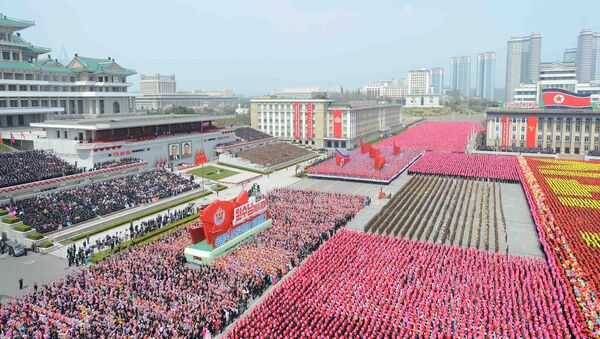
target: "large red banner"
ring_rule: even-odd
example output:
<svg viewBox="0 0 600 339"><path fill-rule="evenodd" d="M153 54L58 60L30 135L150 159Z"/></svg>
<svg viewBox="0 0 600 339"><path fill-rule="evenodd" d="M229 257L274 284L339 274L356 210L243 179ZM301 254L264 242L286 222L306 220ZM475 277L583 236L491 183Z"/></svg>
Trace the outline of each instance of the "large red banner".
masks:
<svg viewBox="0 0 600 339"><path fill-rule="evenodd" d="M537 134L537 130L538 118L536 117L528 117L527 120L527 126L526 143L526 147L531 148L535 148L536 146Z"/></svg>
<svg viewBox="0 0 600 339"><path fill-rule="evenodd" d="M509 144L510 130L510 116L507 115L502 117L502 123L501 146L506 148Z"/></svg>
<svg viewBox="0 0 600 339"><path fill-rule="evenodd" d="M342 138L342 110L333 110L333 137L336 138Z"/></svg>
<svg viewBox="0 0 600 339"><path fill-rule="evenodd" d="M300 103L298 102L294 102L294 139L300 139L300 130L301 126L300 117Z"/></svg>
<svg viewBox="0 0 600 339"><path fill-rule="evenodd" d="M313 103L308 101L305 114L306 126L306 136L307 140L312 140L313 138L313 127L314 129L313 122Z"/></svg>
<svg viewBox="0 0 600 339"><path fill-rule="evenodd" d="M579 94L563 90L557 89L550 89L543 92L543 98L544 106L552 108L591 108L591 98L590 94Z"/></svg>

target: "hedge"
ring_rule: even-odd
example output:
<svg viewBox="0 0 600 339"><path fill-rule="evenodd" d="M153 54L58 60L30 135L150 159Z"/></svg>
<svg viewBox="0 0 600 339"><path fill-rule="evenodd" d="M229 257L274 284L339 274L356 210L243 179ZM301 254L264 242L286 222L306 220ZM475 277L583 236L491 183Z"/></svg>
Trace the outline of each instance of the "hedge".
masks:
<svg viewBox="0 0 600 339"><path fill-rule="evenodd" d="M213 190L216 191L221 191L227 189L227 186L226 185L218 184L217 183L217 187Z"/></svg>
<svg viewBox="0 0 600 339"><path fill-rule="evenodd" d="M68 239L71 243L105 231L122 225L127 224L147 216L164 211L171 208L190 201L212 194L211 190L206 192L173 202L162 207L157 208L152 210L141 213L134 216L125 220L118 221L95 229L91 231L80 234L72 237ZM62 243L65 245L68 243Z"/></svg>
<svg viewBox="0 0 600 339"><path fill-rule="evenodd" d="M236 165L234 165L222 162L217 162L218 165L229 167L242 170L259 174L269 174L273 172L274 171L264 171L250 168Z"/></svg>
<svg viewBox="0 0 600 339"><path fill-rule="evenodd" d="M136 245L142 245L148 242L153 238L159 235L175 228L182 225L192 221L199 217L198 213L191 216L161 228L153 231L141 237L129 240L122 243L117 249L120 251ZM105 259L111 255L110 249L106 249L97 253L92 256L92 263L97 263L102 260Z"/></svg>
<svg viewBox="0 0 600 339"><path fill-rule="evenodd" d="M43 248L48 248L53 246L54 245L52 241L47 240L45 241L44 241L38 245L36 246Z"/></svg>
<svg viewBox="0 0 600 339"><path fill-rule="evenodd" d="M8 211L4 209L0 209L0 216L4 216L8 214Z"/></svg>
<svg viewBox="0 0 600 339"><path fill-rule="evenodd" d="M32 240L39 240L45 237L44 236L44 235L36 231L30 232L32 233L27 234L27 238L31 239Z"/></svg>
<svg viewBox="0 0 600 339"><path fill-rule="evenodd" d="M14 230L22 232L26 232L31 230L32 228L32 227L28 225L22 224L23 225L18 225L14 227Z"/></svg>
<svg viewBox="0 0 600 339"><path fill-rule="evenodd" d="M2 220L3 222L8 224L12 224L20 222L20 218L19 218L15 216L5 216L7 217L3 217Z"/></svg>

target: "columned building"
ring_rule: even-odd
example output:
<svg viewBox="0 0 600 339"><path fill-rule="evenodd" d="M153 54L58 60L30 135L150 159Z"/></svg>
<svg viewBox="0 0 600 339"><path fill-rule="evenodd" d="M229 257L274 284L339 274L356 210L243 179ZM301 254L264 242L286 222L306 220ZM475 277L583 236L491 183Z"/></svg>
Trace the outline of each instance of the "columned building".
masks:
<svg viewBox="0 0 600 339"><path fill-rule="evenodd" d="M251 126L257 129L280 139L321 148L351 148L357 145L360 139L370 139L400 128L402 121L402 106L397 104L380 104L376 101L358 101L345 104L335 104L333 100L321 97L308 98L304 97L289 97L269 96L251 100Z"/></svg>
<svg viewBox="0 0 600 339"><path fill-rule="evenodd" d="M76 54L74 59L66 66L49 56L50 49L33 45L25 40L19 32L25 29L34 26L35 22L11 18L0 14L0 129L27 126L35 122L41 122L47 119L66 119L80 117L84 115L125 114L135 112L135 94L127 91L131 84L127 82L127 77L133 75L135 71L121 67L113 58L102 59L83 57Z"/></svg>

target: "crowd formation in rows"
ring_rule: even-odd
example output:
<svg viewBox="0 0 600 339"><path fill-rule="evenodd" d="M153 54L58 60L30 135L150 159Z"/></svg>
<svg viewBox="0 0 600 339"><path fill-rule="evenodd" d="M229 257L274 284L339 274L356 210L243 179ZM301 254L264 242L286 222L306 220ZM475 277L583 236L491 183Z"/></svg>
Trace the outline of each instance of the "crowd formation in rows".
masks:
<svg viewBox="0 0 600 339"><path fill-rule="evenodd" d="M114 160L97 163L94 166L92 170L94 171L122 166L136 163L141 162L141 160L136 158L128 157L130 158L123 158L118 160Z"/></svg>
<svg viewBox="0 0 600 339"><path fill-rule="evenodd" d="M245 310L250 299L258 296L288 270L298 264L358 212L366 201L365 197L353 195L284 189L277 189L267 196L269 211L274 223L266 232L261 232L233 251L206 265L194 266L183 263L181 258L184 247L191 243L186 229L179 229L143 246L139 246L52 284L41 286L39 290L0 308L0 337L26 336L31 337L57 336L86 337L200 337L205 329L214 334L219 332Z"/></svg>
<svg viewBox="0 0 600 339"><path fill-rule="evenodd" d="M235 129L235 133L238 138L242 140L247 142L250 141L255 141L272 137L268 134L255 129L250 127L240 127Z"/></svg>
<svg viewBox="0 0 600 339"><path fill-rule="evenodd" d="M0 154L0 188L24 184L49 179L80 173L81 170L50 153L40 150L34 150L30 151L5 153Z"/></svg>
<svg viewBox="0 0 600 339"><path fill-rule="evenodd" d="M540 241L548 258L550 269L566 294L565 309L576 335L600 337L600 305L598 301L600 281L600 253L593 243L586 242L585 234L600 234L600 162L518 157L521 168L521 178L534 220L536 224Z"/></svg>
<svg viewBox="0 0 600 339"><path fill-rule="evenodd" d="M276 143L268 145L261 146L241 151L236 154L237 157L244 159L254 164L266 167L271 167L310 155L312 153L306 149L287 143Z"/></svg>
<svg viewBox="0 0 600 339"><path fill-rule="evenodd" d="M370 179L388 181L392 179L396 176L406 167L419 156L419 152L412 149L405 149L398 155L393 155L393 147L380 147L380 153L385 159L385 163L382 169L374 169L374 159L370 157L368 153L362 153L358 150L350 152L350 160L341 166L336 165L336 158L331 158L307 169L309 174L342 177L358 178L368 180Z"/></svg>
<svg viewBox="0 0 600 339"><path fill-rule="evenodd" d="M384 139L376 144L377 147L398 145L403 149L407 148L425 151L457 152L461 153L464 152L469 140L473 133L484 131L484 129L479 122L454 122L426 121L417 124L394 136Z"/></svg>
<svg viewBox="0 0 600 339"><path fill-rule="evenodd" d="M505 156L478 154L454 153L432 152L427 152L409 168L408 173L433 174L464 177L483 178L495 179L512 182L519 182L517 158L513 156Z"/></svg>
<svg viewBox="0 0 600 339"><path fill-rule="evenodd" d="M506 147L499 146L497 147L478 144L477 150L482 151L490 151L494 152L499 151L503 152L520 153L531 153L536 154L534 153L547 154L555 154L555 150L551 148L545 148L539 147L535 148L523 147L512 146Z"/></svg>
<svg viewBox="0 0 600 339"><path fill-rule="evenodd" d="M40 233L44 233L70 226L89 220L93 218L142 204L153 202L168 197L199 187L200 186L191 180L165 170L153 170L120 178L102 181L44 195L39 195L13 201L2 207L19 217L24 223L33 227Z"/></svg>
<svg viewBox="0 0 600 339"><path fill-rule="evenodd" d="M260 304L234 326L228 337L233 338L264 337L362 338L381 337L397 338L414 336L471 338L516 337L569 337L568 327L561 309L562 295L554 284L544 260L491 254L475 250L412 241L404 239L341 230L314 254Z"/></svg>

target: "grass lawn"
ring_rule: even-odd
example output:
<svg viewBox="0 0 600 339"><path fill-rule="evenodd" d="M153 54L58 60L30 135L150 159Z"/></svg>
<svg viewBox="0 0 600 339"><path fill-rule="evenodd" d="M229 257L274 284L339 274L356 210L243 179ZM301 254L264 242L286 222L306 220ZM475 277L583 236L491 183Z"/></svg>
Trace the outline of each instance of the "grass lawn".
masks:
<svg viewBox="0 0 600 339"><path fill-rule="evenodd" d="M189 174L193 174L197 176L203 177L210 180L218 180L229 177L240 173L231 170L223 169L211 166L204 166L204 169L200 168L195 169L187 172ZM220 174L216 172L221 171Z"/></svg>
<svg viewBox="0 0 600 339"><path fill-rule="evenodd" d="M0 153L6 153L15 152L15 149L11 147L4 144L0 144Z"/></svg>

